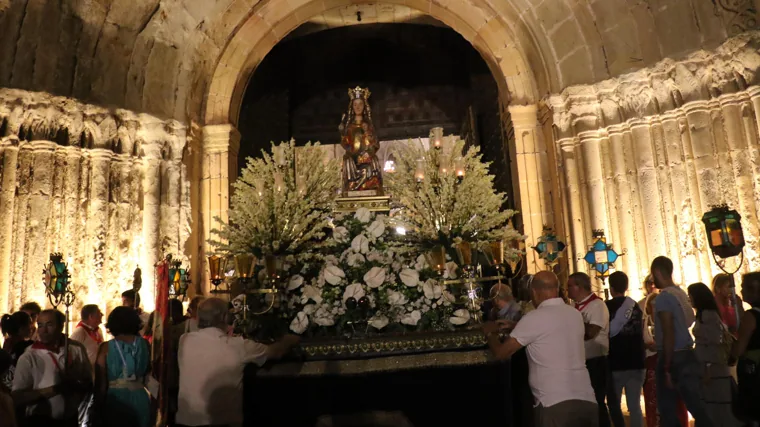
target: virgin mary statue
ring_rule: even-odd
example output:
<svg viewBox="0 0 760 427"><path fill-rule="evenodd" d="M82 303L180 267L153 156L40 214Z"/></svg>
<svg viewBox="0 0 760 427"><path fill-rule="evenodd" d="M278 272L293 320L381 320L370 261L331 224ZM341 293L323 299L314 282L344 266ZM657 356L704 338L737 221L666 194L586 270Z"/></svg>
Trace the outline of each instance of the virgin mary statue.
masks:
<svg viewBox="0 0 760 427"><path fill-rule="evenodd" d="M341 134L341 146L345 149L342 164L343 192L344 196L351 196L350 192L362 192L360 196L377 196L382 195L382 170L377 155L380 147L375 132L371 117L371 112L368 100L370 93L369 89L358 87L348 90L350 101L347 113L343 115L339 130Z"/></svg>

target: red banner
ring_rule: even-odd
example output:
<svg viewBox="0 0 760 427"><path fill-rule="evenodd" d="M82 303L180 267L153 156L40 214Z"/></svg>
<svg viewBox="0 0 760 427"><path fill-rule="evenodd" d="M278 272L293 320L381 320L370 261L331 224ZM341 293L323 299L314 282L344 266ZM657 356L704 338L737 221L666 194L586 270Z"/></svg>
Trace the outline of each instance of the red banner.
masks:
<svg viewBox="0 0 760 427"><path fill-rule="evenodd" d="M158 396L154 396L158 406L155 426L162 427L167 424L169 401L167 382L170 360L170 346L171 340L169 326L168 300L169 284L169 262L163 260L156 264L155 268L154 295L156 296L152 335L151 357L152 361L151 370L153 377L159 382L159 389Z"/></svg>

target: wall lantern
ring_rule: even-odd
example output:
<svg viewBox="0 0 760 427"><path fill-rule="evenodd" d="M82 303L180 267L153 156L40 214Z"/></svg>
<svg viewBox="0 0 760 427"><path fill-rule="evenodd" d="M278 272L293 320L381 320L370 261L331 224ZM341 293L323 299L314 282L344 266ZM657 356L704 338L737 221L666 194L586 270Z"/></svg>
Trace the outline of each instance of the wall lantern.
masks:
<svg viewBox="0 0 760 427"><path fill-rule="evenodd" d="M744 259L743 248L745 244L741 223L741 217L739 213L725 205L714 207L703 215L702 220L705 226L709 246L716 264L720 269L730 277L729 287L731 292L731 304L735 307L736 324L738 328L740 322L740 313L738 300L736 294L736 287L734 275L742 266ZM725 260L738 255L742 256L733 271L728 271Z"/></svg>
<svg viewBox="0 0 760 427"><path fill-rule="evenodd" d="M708 243L713 254L723 258L729 258L743 253L742 250L745 244L743 233L740 221L742 216L735 210L729 208L725 205L714 207L703 215L702 220L704 224L708 239Z"/></svg>
<svg viewBox="0 0 760 427"><path fill-rule="evenodd" d="M583 259L587 262L596 273L597 278L605 278L610 274L609 269L620 256L612 247L612 245L607 243L603 230L593 230L593 236L594 242L586 254Z"/></svg>
<svg viewBox="0 0 760 427"><path fill-rule="evenodd" d="M63 255L60 253L50 254L50 260L44 270L44 282L46 294L51 304L56 307L62 303L68 308L73 304L74 296L73 292L69 288L69 272L66 263L63 262Z"/></svg>
<svg viewBox="0 0 760 427"><path fill-rule="evenodd" d="M560 240L552 228L548 226L544 226L542 235L538 238L538 242L533 248L549 269L555 264L557 263L562 253L566 248L566 244Z"/></svg>
<svg viewBox="0 0 760 427"><path fill-rule="evenodd" d="M227 266L229 258L216 255L208 256L209 273L210 281L214 288L210 292L214 294L223 294L230 293L230 289L220 289L219 286L225 282L224 274L227 270Z"/></svg>
<svg viewBox="0 0 760 427"><path fill-rule="evenodd" d="M190 284L189 274L189 270L181 266L182 262L179 260L172 260L170 254L167 257L171 265L168 271L169 284L169 292L168 294L170 298L183 299L187 296L187 291Z"/></svg>

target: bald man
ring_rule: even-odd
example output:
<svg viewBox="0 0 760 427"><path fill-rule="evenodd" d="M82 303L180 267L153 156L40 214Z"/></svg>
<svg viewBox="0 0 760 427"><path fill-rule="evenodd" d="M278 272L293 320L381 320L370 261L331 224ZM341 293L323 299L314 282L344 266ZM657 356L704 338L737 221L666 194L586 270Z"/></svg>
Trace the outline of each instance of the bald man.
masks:
<svg viewBox="0 0 760 427"><path fill-rule="evenodd" d="M539 427L598 427L597 405L585 363L584 336L585 331L582 315L559 297L559 282L554 272L544 271L536 274L530 285L531 298L536 309L526 314L515 326L509 337L502 343L499 337L499 324L491 322L483 325L489 346L496 359L508 359L522 347L526 347L529 367L529 383L536 402L535 413L535 425Z"/></svg>
<svg viewBox="0 0 760 427"><path fill-rule="evenodd" d="M228 307L228 303L218 298L208 298L199 303L197 314L199 331L184 333L179 342L178 360L179 370L179 385L177 423L184 426L210 426L243 425L243 403L242 386L243 372L247 363L254 363L261 366L268 360L277 359L285 355L299 340L298 336L288 335L269 346L239 337L230 337L226 333L231 316Z"/></svg>

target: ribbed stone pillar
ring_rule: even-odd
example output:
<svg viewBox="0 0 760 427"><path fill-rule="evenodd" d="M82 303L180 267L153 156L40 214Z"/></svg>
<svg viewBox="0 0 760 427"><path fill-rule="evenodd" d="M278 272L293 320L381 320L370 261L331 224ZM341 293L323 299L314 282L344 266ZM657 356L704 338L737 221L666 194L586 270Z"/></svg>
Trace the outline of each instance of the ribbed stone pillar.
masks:
<svg viewBox="0 0 760 427"><path fill-rule="evenodd" d="M638 174L639 194L644 225L644 236L646 240L646 246L640 244L637 248L640 257L645 254L644 259L650 260L659 255L667 255L666 250L665 233L663 221L655 161L652 146L651 126L649 120L639 120L631 123L632 134L633 154Z"/></svg>
<svg viewBox="0 0 760 427"><path fill-rule="evenodd" d="M236 128L228 123L223 125L210 125L203 128L203 158L201 180L201 219L203 226L200 260L202 267L201 293L208 294L210 287L206 257L214 250L209 244L209 239L214 240L219 239L211 234L211 230L219 228L220 224L228 222L230 205L231 185L237 177L237 161L240 139L240 134Z"/></svg>
<svg viewBox="0 0 760 427"><path fill-rule="evenodd" d="M9 296L10 284L11 256L13 239L13 216L17 177L18 141L15 137L4 139L0 146L0 155L2 159L2 169L0 169L0 212L3 212L0 216L0 313L10 313L11 303Z"/></svg>
<svg viewBox="0 0 760 427"><path fill-rule="evenodd" d="M143 174L142 178L143 208L142 229L143 247L140 266L142 270L143 289L150 291L148 296L148 292L141 291L141 296L145 299L154 295L154 267L161 257L160 231L161 213L161 172L162 154L158 144L148 144L142 147L145 154L142 160L142 166Z"/></svg>
<svg viewBox="0 0 760 427"><path fill-rule="evenodd" d="M568 257L573 271L584 271L585 267L582 267L583 261L579 261L578 256L586 251L586 229L583 218L583 205L581 199L581 187L579 175L579 161L574 138L568 138L557 141L562 153L563 168L565 172L566 194L565 200L569 205L570 217L568 231L571 237L569 244Z"/></svg>
<svg viewBox="0 0 760 427"><path fill-rule="evenodd" d="M626 250L627 254L622 260L626 272L629 276L632 284L639 282L639 264L636 254L635 223L631 190L631 183L626 168L625 147L626 143L623 126L611 126L609 130L609 150L610 168L615 186L608 193L617 195L617 212L619 241L615 242L620 251Z"/></svg>

